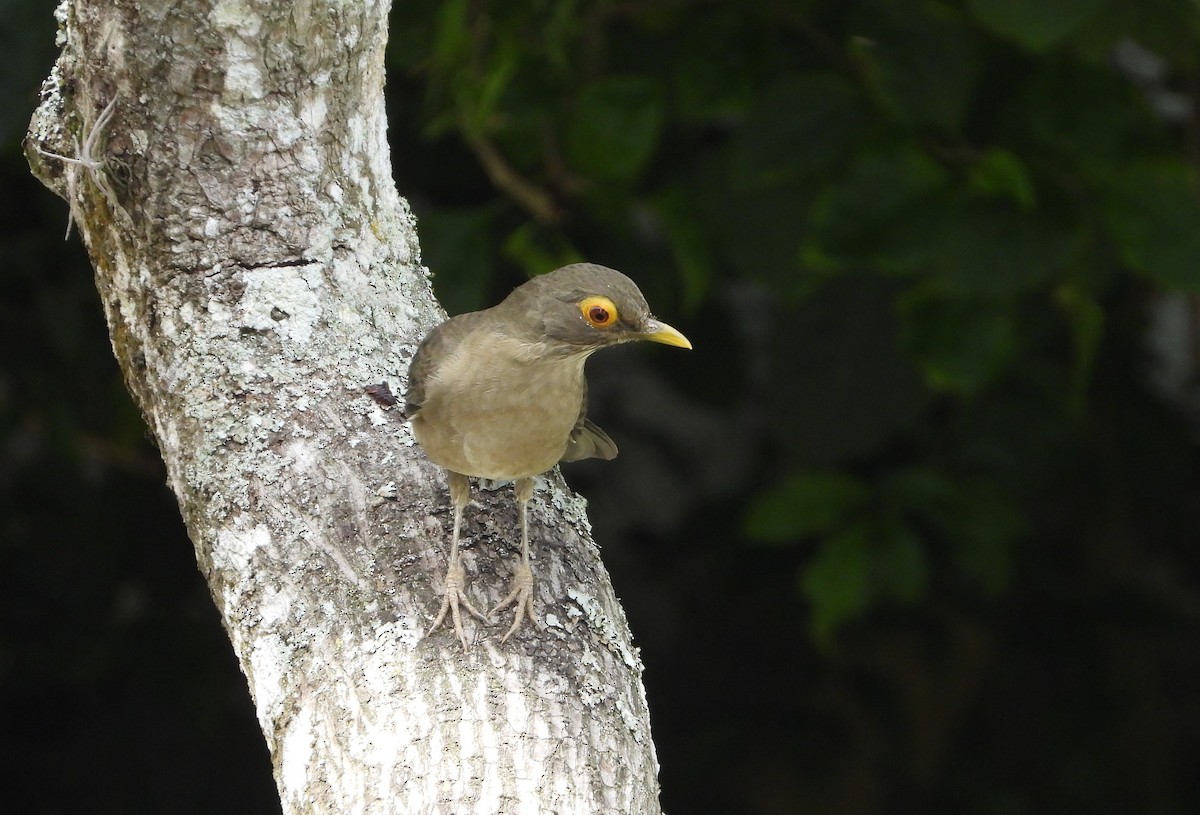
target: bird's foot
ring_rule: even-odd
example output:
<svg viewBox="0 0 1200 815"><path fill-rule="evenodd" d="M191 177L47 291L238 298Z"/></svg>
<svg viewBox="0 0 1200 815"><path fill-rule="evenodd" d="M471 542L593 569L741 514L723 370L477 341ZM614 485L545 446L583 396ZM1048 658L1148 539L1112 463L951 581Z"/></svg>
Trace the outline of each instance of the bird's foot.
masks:
<svg viewBox="0 0 1200 815"><path fill-rule="evenodd" d="M428 636L438 629L449 612L452 620L455 632L466 652L468 646L462 623L462 616L460 608L464 608L473 616L487 624L491 621L472 606L465 593L465 573L461 563L455 560L447 570L441 607L436 618L426 634Z"/></svg>
<svg viewBox="0 0 1200 815"><path fill-rule="evenodd" d="M513 634L518 631L526 616L536 627L537 621L533 609L533 576L531 566L527 563L520 563L514 574L512 589L508 595L488 613L493 614L512 604L514 608L514 617L512 625L501 640L501 645Z"/></svg>

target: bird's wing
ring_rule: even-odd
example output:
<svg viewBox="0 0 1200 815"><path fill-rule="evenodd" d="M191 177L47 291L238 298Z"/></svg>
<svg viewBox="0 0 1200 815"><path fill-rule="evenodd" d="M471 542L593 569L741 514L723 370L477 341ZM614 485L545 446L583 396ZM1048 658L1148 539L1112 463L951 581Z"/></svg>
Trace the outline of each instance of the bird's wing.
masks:
<svg viewBox="0 0 1200 815"><path fill-rule="evenodd" d="M618 450L614 441L601 429L586 417L587 398L586 385L577 422L570 435L566 449L560 460L566 462L592 458L610 460L616 457Z"/></svg>
<svg viewBox="0 0 1200 815"><path fill-rule="evenodd" d="M436 373L440 365L452 356L456 348L479 327L480 323L486 318L488 311L479 311L453 316L432 329L418 348L409 367L408 380L405 396L405 417L411 420L420 410L426 401L426 389L430 380Z"/></svg>
<svg viewBox="0 0 1200 815"><path fill-rule="evenodd" d="M570 436L566 450L560 460L566 462L590 458L598 458L608 460L615 458L618 452L615 442L601 429L585 417L573 430Z"/></svg>
<svg viewBox="0 0 1200 815"><path fill-rule="evenodd" d="M445 331L449 320L433 328L418 348L410 364L405 399L405 416L411 420L424 404L426 383L440 360L445 359L460 340L460 332Z"/></svg>

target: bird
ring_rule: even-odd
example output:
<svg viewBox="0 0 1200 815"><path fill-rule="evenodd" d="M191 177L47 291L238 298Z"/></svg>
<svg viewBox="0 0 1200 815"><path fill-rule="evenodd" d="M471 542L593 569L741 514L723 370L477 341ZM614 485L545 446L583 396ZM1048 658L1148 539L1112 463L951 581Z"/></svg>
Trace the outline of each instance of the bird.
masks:
<svg viewBox="0 0 1200 815"><path fill-rule="evenodd" d="M470 477L514 484L521 548L510 591L488 614L513 606L513 620L501 645L520 629L525 618L537 626L533 603L533 574L529 556L528 505L534 493L534 479L560 463L592 458L613 459L618 445L587 417L586 360L597 350L632 341L650 341L691 350L692 344L681 332L654 317L637 285L621 272L595 263L575 263L527 280L492 308L453 316L430 330L410 362L404 411L416 440L431 461L445 470L453 512L449 557L440 607L426 637L438 629L449 615L458 640L467 651L462 610L486 624L491 621L470 603L458 547L463 514L470 500Z"/></svg>

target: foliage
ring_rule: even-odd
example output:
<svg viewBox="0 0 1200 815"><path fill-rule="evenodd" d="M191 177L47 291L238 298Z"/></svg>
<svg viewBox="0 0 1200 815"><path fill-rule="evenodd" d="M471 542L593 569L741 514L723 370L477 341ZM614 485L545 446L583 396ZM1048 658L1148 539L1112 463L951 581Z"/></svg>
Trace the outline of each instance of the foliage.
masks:
<svg viewBox="0 0 1200 815"><path fill-rule="evenodd" d="M760 458L727 485L741 523L724 536L693 530L705 556L791 562L809 643L769 640L775 647L812 648L831 666L856 657L882 666L902 704L917 705L914 682L936 683L942 660L967 659L970 648L1008 648L1004 611L1082 569L1101 595L1127 580L1109 558L1139 562L1189 557L1183 496L1197 485L1181 416L1159 427L1176 440L1181 481L1147 504L1134 497L1155 462L1136 448L1130 424L1165 415L1138 355L1155 293L1200 293L1200 202L1196 189L1194 95L1200 28L1194 3L1156 0L1151 14L1099 0L1046 3L1024 0L796 2L455 2L436 15L430 0L399 7L392 67L412 77L404 91L426 125L409 149L458 143L492 183L471 188L435 184L419 213L431 264L444 290L518 270L529 275L583 257L618 266L642 281L660 311L689 314L698 356L676 379L695 395L700 371L729 422L757 411ZM954 760L944 753L927 768L899 773L913 787L941 784L935 803L975 801L972 811L1039 809L1064 794L1065 775L1040 792L995 778L935 780ZM1077 798L1103 807L1107 796L1133 795L1140 811L1175 811L1182 799L1121 778ZM759 291L771 306L753 327L736 324L730 292ZM898 643L915 634L943 643L944 655L899 658ZM1138 554L1145 516L1162 511L1169 534ZM794 790L778 811L822 811L819 792ZM508 288L509 278L454 303L461 309L481 307ZM953 732L923 736L922 750L948 749ZM436 242L446 222L457 224L453 249ZM952 635L966 621L978 631L960 643ZM889 632L889 618L913 621ZM749 374L765 364L765 384Z"/></svg>
<svg viewBox="0 0 1200 815"><path fill-rule="evenodd" d="M1135 44L1146 59L1166 60L1164 72L1194 69L1195 9L1185 2L1158 4L1159 19L1133 27L1122 10L1094 0L1049 5L1035 2L911 2L692 4L470 4L460 0L436 15L419 8L402 9L394 65L428 82L421 99L430 137L457 130L466 142L488 142L513 172L557 202L553 213L521 209L521 197L464 208L430 206L422 213L429 253L449 261L435 268L446 280L476 277L488 257L506 256L530 274L582 256L625 260L624 268L672 287L695 311L711 299L718 281L748 280L778 292L781 323L846 275L870 275L890 292L894 326L857 325L853 298L827 329L871 336L880 347L898 342L905 354L887 364L914 368L926 393L926 410L872 443L820 463L802 446L783 455L781 481L753 501L746 531L751 538L792 539L837 528L814 529L850 476L811 476L813 463L848 465L906 440L960 515L959 527L994 526L994 504L973 494L980 482L1017 516L1025 469L982 460L966 447L933 453L948 432L946 414L988 412L1004 392L1025 388L1028 414L1061 416L1060 434L1078 431L1076 408L1104 337L1104 300L1129 285L1200 291L1200 203L1185 152L1183 124L1154 110L1154 93L1168 93L1167 74L1150 87L1112 65L1113 50ZM893 466L853 483L885 501ZM775 432L785 436L797 406L785 394L775 407ZM1022 525L999 523L1005 541L986 544L1012 549ZM512 251L534 234L542 252ZM438 245L446 222L459 225L448 233L454 248ZM830 333L822 341L832 348L851 340ZM926 508L934 527L947 526L937 510ZM789 359L781 355L775 369L786 377ZM480 289L470 308L488 300Z"/></svg>

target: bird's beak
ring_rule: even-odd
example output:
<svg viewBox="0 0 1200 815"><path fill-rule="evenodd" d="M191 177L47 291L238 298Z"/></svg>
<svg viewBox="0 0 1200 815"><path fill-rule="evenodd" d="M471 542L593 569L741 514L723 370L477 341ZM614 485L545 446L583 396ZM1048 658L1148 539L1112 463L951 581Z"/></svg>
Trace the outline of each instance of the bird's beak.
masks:
<svg viewBox="0 0 1200 815"><path fill-rule="evenodd" d="M646 324L641 333L640 339L656 342L692 350L692 344L682 333L667 324L651 319Z"/></svg>

